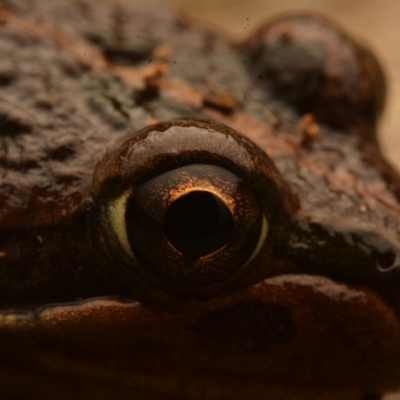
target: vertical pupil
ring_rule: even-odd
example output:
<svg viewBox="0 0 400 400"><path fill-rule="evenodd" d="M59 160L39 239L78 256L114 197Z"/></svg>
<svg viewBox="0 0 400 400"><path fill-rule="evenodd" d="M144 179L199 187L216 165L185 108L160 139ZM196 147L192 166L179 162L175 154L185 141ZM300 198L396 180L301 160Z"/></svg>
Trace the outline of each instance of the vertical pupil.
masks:
<svg viewBox="0 0 400 400"><path fill-rule="evenodd" d="M228 241L234 225L232 215L227 205L217 196L212 193L205 191L194 191L179 198L172 203L165 214L165 234L172 245L186 257L195 259L199 257L210 253L222 247Z"/></svg>

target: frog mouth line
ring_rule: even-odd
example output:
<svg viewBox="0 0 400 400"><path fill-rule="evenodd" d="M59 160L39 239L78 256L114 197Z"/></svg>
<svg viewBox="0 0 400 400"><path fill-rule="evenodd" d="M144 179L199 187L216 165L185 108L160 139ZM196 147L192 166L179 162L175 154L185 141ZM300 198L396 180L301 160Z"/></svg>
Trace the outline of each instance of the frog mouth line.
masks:
<svg viewBox="0 0 400 400"><path fill-rule="evenodd" d="M92 313L96 314L101 313L109 314L107 309L117 309L121 311L125 310L129 313L136 309L146 307L143 303L118 296L101 296L76 301L56 303L46 305L38 306L33 310L11 308L0 311L0 330L12 326L24 326L32 324L44 324L58 322L63 323L77 315L87 316ZM321 295L333 302L350 302L356 299L363 299L366 295L363 290L355 289L350 289L344 284L338 284L325 277L306 275L302 275L288 274L267 279L243 291L247 292L257 291L265 286L269 288L286 287L290 288L295 287L308 288L314 295ZM207 301L185 300L184 304L190 304L195 307L209 303L213 304L214 300ZM228 298L233 302L240 302L245 295L239 293L221 297ZM156 305L150 305L150 309L157 309Z"/></svg>
<svg viewBox="0 0 400 400"><path fill-rule="evenodd" d="M376 295L366 289L354 289L344 284L334 282L330 279L322 276L289 274L269 278L259 283L249 287L238 293L217 297L218 301L214 299L206 300L183 300L179 306L175 300L173 307L177 306L187 310L191 307L207 308L209 304L222 301L239 303L250 294L259 293L261 303L266 298L268 302L273 301L277 304L281 302L279 290L283 290L285 296L289 296L300 305L301 297L295 299L297 290L309 291L312 297L324 297L327 302L338 303L342 302L350 304L354 302L364 302L367 297L371 297L376 301L381 301ZM108 310L119 310L116 315L120 312L135 313L135 310L148 308L152 310L163 309L169 305L165 304L161 306L155 305L146 305L140 302L117 296L101 296L70 302L63 302L39 306L32 310L17 309L13 308L0 311L0 330L15 326L24 326L38 324L63 324L79 315L93 318L103 316L99 319L104 321L104 315L114 319ZM279 293L274 301L275 293Z"/></svg>
<svg viewBox="0 0 400 400"><path fill-rule="evenodd" d="M371 373L371 364L375 381L385 376L382 360L396 368L395 361L400 352L400 326L394 314L374 293L336 283L325 277L300 275L284 275L265 280L240 292L204 301L191 300L172 304L148 305L115 297L92 298L80 302L50 305L31 312L4 311L0 316L0 339L3 343L1 356L11 360L13 365L28 366L32 363L40 370L51 370L53 374L77 375L96 380L105 376L103 368L107 370L107 380L150 384L153 371L159 371L167 381L173 373L184 365L191 370L198 371L195 379L202 379L200 371L212 364L216 374L238 374L232 358L241 360L241 375L255 374L262 380L278 381L283 378L280 371L290 371L294 382L306 382L311 374L323 386L327 382L349 386L350 371L358 370L357 376L350 385L361 385ZM126 368L123 376L113 370L114 362L122 363ZM320 359L322 354L330 360L315 371L315 360ZM17 345L21 350L19 358L15 358L13 351ZM376 361L364 364L365 357ZM298 368L300 359L302 368Z"/></svg>

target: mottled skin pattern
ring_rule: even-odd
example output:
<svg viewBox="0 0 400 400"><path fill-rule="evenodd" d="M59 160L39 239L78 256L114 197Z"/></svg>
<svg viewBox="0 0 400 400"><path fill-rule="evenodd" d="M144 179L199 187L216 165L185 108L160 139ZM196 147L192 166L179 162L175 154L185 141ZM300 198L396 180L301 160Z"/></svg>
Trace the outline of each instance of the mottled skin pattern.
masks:
<svg viewBox="0 0 400 400"><path fill-rule="evenodd" d="M0 398L31 398L33 392L42 399L222 399L376 399L400 386L400 301L398 292L400 263L400 177L381 156L376 139L376 124L384 103L384 77L375 58L332 23L317 15L296 14L271 21L242 43L234 45L220 35L190 26L169 10L136 5L112 5L87 1L3 0L0 19ZM209 131L205 144L212 148L213 132L225 133L250 144L254 165L266 165L265 174L279 189L270 200L278 205L270 215L271 229L257 257L241 272L211 290L177 287L135 268L127 274L120 266L129 264L113 240L105 244L109 229L103 209L128 187L133 172L151 167L117 157L138 151L137 137L151 131L154 123L179 118L211 120L229 127L192 122L171 122L172 126L186 124ZM171 159L179 143L168 145L162 158ZM265 197L256 201L267 206L270 199ZM150 176L158 176L160 163ZM229 151L234 163L236 151ZM249 177L249 186L258 190ZM153 129L165 130L165 124Z"/></svg>

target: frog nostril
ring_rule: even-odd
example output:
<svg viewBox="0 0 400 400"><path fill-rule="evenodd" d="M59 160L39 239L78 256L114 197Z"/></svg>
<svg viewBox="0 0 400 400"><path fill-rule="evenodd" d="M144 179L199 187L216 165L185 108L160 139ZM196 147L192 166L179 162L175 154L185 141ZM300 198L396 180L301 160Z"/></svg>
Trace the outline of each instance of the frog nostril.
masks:
<svg viewBox="0 0 400 400"><path fill-rule="evenodd" d="M166 212L165 219L166 220L165 227L166 235L173 246L187 257L195 259L199 257L213 252L217 250L227 243L232 233L234 224L232 214L229 208L219 196L209 192L196 190L182 196L173 202Z"/></svg>
<svg viewBox="0 0 400 400"><path fill-rule="evenodd" d="M392 251L387 251L379 254L377 260L377 267L379 271L384 272L391 270L395 264L396 260L396 254Z"/></svg>

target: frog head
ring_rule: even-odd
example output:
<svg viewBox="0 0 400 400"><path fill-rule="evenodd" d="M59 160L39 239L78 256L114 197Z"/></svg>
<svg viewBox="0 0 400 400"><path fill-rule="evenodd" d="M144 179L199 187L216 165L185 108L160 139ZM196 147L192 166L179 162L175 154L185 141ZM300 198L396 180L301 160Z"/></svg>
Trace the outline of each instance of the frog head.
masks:
<svg viewBox="0 0 400 400"><path fill-rule="evenodd" d="M4 396L26 396L34 390L43 398L58 396L103 399L110 397L164 399L276 398L295 399L372 399L399 386L400 363L399 286L400 177L379 152L376 138L377 122L383 106L384 78L377 59L333 23L313 14L284 15L267 23L241 44L234 45L220 36L186 25L172 14L138 6L93 5L59 1L27 7L12 1L5 9L5 22L0 28L0 51L9 58L8 79L0 79L1 180L0 185L0 371ZM60 17L73 14L84 9L86 23ZM34 18L41 7L54 29ZM115 27L105 33L100 27Z"/></svg>

